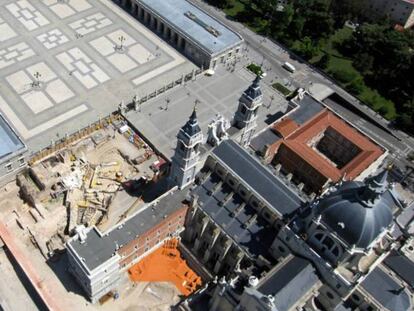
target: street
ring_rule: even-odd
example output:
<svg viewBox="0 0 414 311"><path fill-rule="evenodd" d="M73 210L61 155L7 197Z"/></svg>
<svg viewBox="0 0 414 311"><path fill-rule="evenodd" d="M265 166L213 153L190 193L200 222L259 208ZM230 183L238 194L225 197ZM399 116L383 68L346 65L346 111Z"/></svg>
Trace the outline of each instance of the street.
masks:
<svg viewBox="0 0 414 311"><path fill-rule="evenodd" d="M310 84L321 83L328 86L362 112L372 118L373 118L383 126L388 128L388 122L368 107L359 102L359 100L354 97L337 85L331 79L288 51L282 46L262 36L255 33L240 23L227 19L224 12L199 0L189 0L194 4L200 7L221 22L235 30L245 39L247 51L247 57L267 70L267 75L263 82L270 84L274 83L276 79L282 81L290 81L293 86L307 89ZM337 105L331 105L325 103L330 108L341 115L345 119L369 135L379 143L388 149L398 157L405 156L412 150L414 150L414 139L401 131L390 129L393 135L388 134L387 132L368 122L349 110ZM296 72L291 74L280 66L287 61L296 68Z"/></svg>

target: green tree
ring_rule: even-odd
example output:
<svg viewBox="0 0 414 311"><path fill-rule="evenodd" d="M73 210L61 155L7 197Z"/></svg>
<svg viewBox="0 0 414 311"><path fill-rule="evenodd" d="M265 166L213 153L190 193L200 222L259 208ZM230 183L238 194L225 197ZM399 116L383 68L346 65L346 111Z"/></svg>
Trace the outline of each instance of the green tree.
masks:
<svg viewBox="0 0 414 311"><path fill-rule="evenodd" d="M365 5L364 1L358 0L332 0L331 7L335 22L335 24L338 28L342 27L347 20L356 21L360 20L362 16L361 17L361 13L365 9Z"/></svg>
<svg viewBox="0 0 414 311"><path fill-rule="evenodd" d="M315 41L314 41L309 37L304 37L299 43L297 47L293 49L295 50L294 51L302 56L306 59L308 60L310 59L318 53L319 49L319 48Z"/></svg>
<svg viewBox="0 0 414 311"><path fill-rule="evenodd" d="M291 4L287 5L286 5L282 11L277 11L272 17L270 26L272 35L281 38L288 36L289 36L289 28L292 22L294 15L294 10L293 6Z"/></svg>
<svg viewBox="0 0 414 311"><path fill-rule="evenodd" d="M208 3L217 7L222 8L227 8L232 6L233 1L229 0L207 0Z"/></svg>
<svg viewBox="0 0 414 311"><path fill-rule="evenodd" d="M321 59L315 64L319 67L323 69L326 69L328 66L331 59L331 58L330 54L325 53L321 58Z"/></svg>
<svg viewBox="0 0 414 311"><path fill-rule="evenodd" d="M330 9L330 0L296 0L296 13L297 15L301 14L305 20L303 31L304 36L308 36L314 39L324 38L333 33L333 27L334 21L331 14Z"/></svg>
<svg viewBox="0 0 414 311"><path fill-rule="evenodd" d="M353 80L347 85L347 89L352 93L356 95L359 95L364 89L365 85L362 77L358 77Z"/></svg>
<svg viewBox="0 0 414 311"><path fill-rule="evenodd" d="M357 70L358 69L363 75L366 75L371 72L373 66L374 58L373 56L367 53L360 53L357 58L353 61L353 64Z"/></svg>

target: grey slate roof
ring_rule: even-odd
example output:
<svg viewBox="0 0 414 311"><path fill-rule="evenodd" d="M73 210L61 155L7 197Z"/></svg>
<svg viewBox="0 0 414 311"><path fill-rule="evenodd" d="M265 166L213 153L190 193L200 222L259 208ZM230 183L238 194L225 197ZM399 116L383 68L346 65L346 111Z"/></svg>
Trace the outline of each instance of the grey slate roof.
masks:
<svg viewBox="0 0 414 311"><path fill-rule="evenodd" d="M326 108L319 102L311 96L309 94L305 93L303 99L299 101L295 101L295 103L299 105L299 108L290 114L289 117L290 118L296 122L297 124L301 125L305 123L312 118L321 111Z"/></svg>
<svg viewBox="0 0 414 311"><path fill-rule="evenodd" d="M110 259L117 249L117 246L122 247L140 235L144 233L162 221L164 217L172 214L177 210L181 208L186 194L181 191L176 191L165 196L154 206L148 206L143 210L141 210L125 221L122 227L118 225L102 235L95 228L88 232L85 243L81 243L78 239L72 239L69 243L80 259L83 258L83 261L89 270L93 270L103 263Z"/></svg>
<svg viewBox="0 0 414 311"><path fill-rule="evenodd" d="M263 283L259 283L257 290L264 295L270 295L275 297L274 303L278 311L287 311L311 289L319 280L312 265L308 260L294 256L278 270L269 276L266 276Z"/></svg>
<svg viewBox="0 0 414 311"><path fill-rule="evenodd" d="M396 221L402 228L406 228L410 223L414 221L414 201L413 203L405 208L397 218Z"/></svg>
<svg viewBox="0 0 414 311"><path fill-rule="evenodd" d="M254 257L261 255L265 257L270 258L268 251L276 235L276 231L268 225L266 221L259 215L248 227L243 226L251 217L257 213L252 206L248 205L244 206L236 215L235 210L243 203L243 199L237 194L233 194L232 198L222 206L218 205L232 190L228 185L224 184L212 194L210 192L220 181L220 177L215 174L211 174L204 182L192 192L198 196L198 201L202 210L209 215L212 220L232 239L243 249L249 254Z"/></svg>
<svg viewBox="0 0 414 311"><path fill-rule="evenodd" d="M159 15L178 30L188 37L199 44L212 54L218 53L242 41L241 37L221 23L185 0L138 0L138 2L143 4ZM184 15L187 12L191 12L206 25L210 26L220 32L220 36L216 37L199 24Z"/></svg>
<svg viewBox="0 0 414 311"><path fill-rule="evenodd" d="M25 147L23 143L16 134L6 121L2 116L0 113L0 160L5 157L19 150L24 148Z"/></svg>
<svg viewBox="0 0 414 311"><path fill-rule="evenodd" d="M346 242L350 245L354 245L360 248L366 248L376 239L383 230L389 227L392 222L393 218L391 210L395 203L393 198L388 190L382 194L372 206L367 206L362 200L363 194L367 186L361 182L350 181L345 183L334 192L322 198L316 208L316 214L322 216L321 221L328 227L334 231Z"/></svg>
<svg viewBox="0 0 414 311"><path fill-rule="evenodd" d="M412 302L411 304L410 298L406 291L389 275L385 272L379 267L377 267L371 272L361 284L362 288L368 292L378 303L388 310L393 311L407 311L412 310L411 308Z"/></svg>
<svg viewBox="0 0 414 311"><path fill-rule="evenodd" d="M231 140L224 140L219 146L214 149L213 153L215 157L241 180L251 189L264 199L275 211L281 215L289 215L298 209L303 202L300 197L277 177L273 174L237 143Z"/></svg>
<svg viewBox="0 0 414 311"><path fill-rule="evenodd" d="M281 136L280 136L272 130L273 129L268 128L252 139L252 140L250 144L251 148L257 152L262 152L264 148L268 145L272 144L281 139Z"/></svg>
<svg viewBox="0 0 414 311"><path fill-rule="evenodd" d="M394 249L387 257L384 261L385 265L386 265L392 270L414 290L414 263L409 259Z"/></svg>

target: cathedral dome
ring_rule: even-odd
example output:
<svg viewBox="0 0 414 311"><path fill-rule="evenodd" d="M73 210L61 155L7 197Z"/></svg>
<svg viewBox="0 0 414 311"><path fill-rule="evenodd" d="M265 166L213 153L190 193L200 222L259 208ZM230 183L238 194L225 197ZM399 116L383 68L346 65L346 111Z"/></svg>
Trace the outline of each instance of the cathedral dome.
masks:
<svg viewBox="0 0 414 311"><path fill-rule="evenodd" d="M316 207L316 215L320 215L320 221L337 234L343 240L349 245L365 249L380 235L382 231L390 226L393 220L392 207L396 204L393 197L387 188L388 184L386 180L387 176L386 171L370 179L365 183L359 182L345 182L335 191L322 198Z"/></svg>

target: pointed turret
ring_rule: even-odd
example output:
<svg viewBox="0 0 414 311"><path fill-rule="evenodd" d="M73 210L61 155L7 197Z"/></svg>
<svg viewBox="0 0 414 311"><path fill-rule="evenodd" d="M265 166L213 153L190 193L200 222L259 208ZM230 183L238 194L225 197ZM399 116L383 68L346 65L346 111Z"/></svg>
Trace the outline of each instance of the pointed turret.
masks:
<svg viewBox="0 0 414 311"><path fill-rule="evenodd" d="M260 82L262 78L262 76L261 75L257 75L255 79L249 87L245 92L246 95L253 100L261 96L262 96L262 90L261 92Z"/></svg>
<svg viewBox="0 0 414 311"><path fill-rule="evenodd" d="M381 193L385 192L388 186L388 180L387 182L388 174L388 170L384 170L377 175L372 177L371 179L368 179L367 184L369 188L373 191L377 193Z"/></svg>
<svg viewBox="0 0 414 311"><path fill-rule="evenodd" d="M182 127L182 130L189 136L191 136L196 135L196 134L201 132L201 130L198 124L198 122L196 110L196 106L195 105L192 113L189 119L186 124Z"/></svg>
<svg viewBox="0 0 414 311"><path fill-rule="evenodd" d="M388 189L388 185L389 185L387 180L388 176L388 170L384 170L378 174L366 180L366 185L362 195L363 200L369 205L371 205Z"/></svg>

